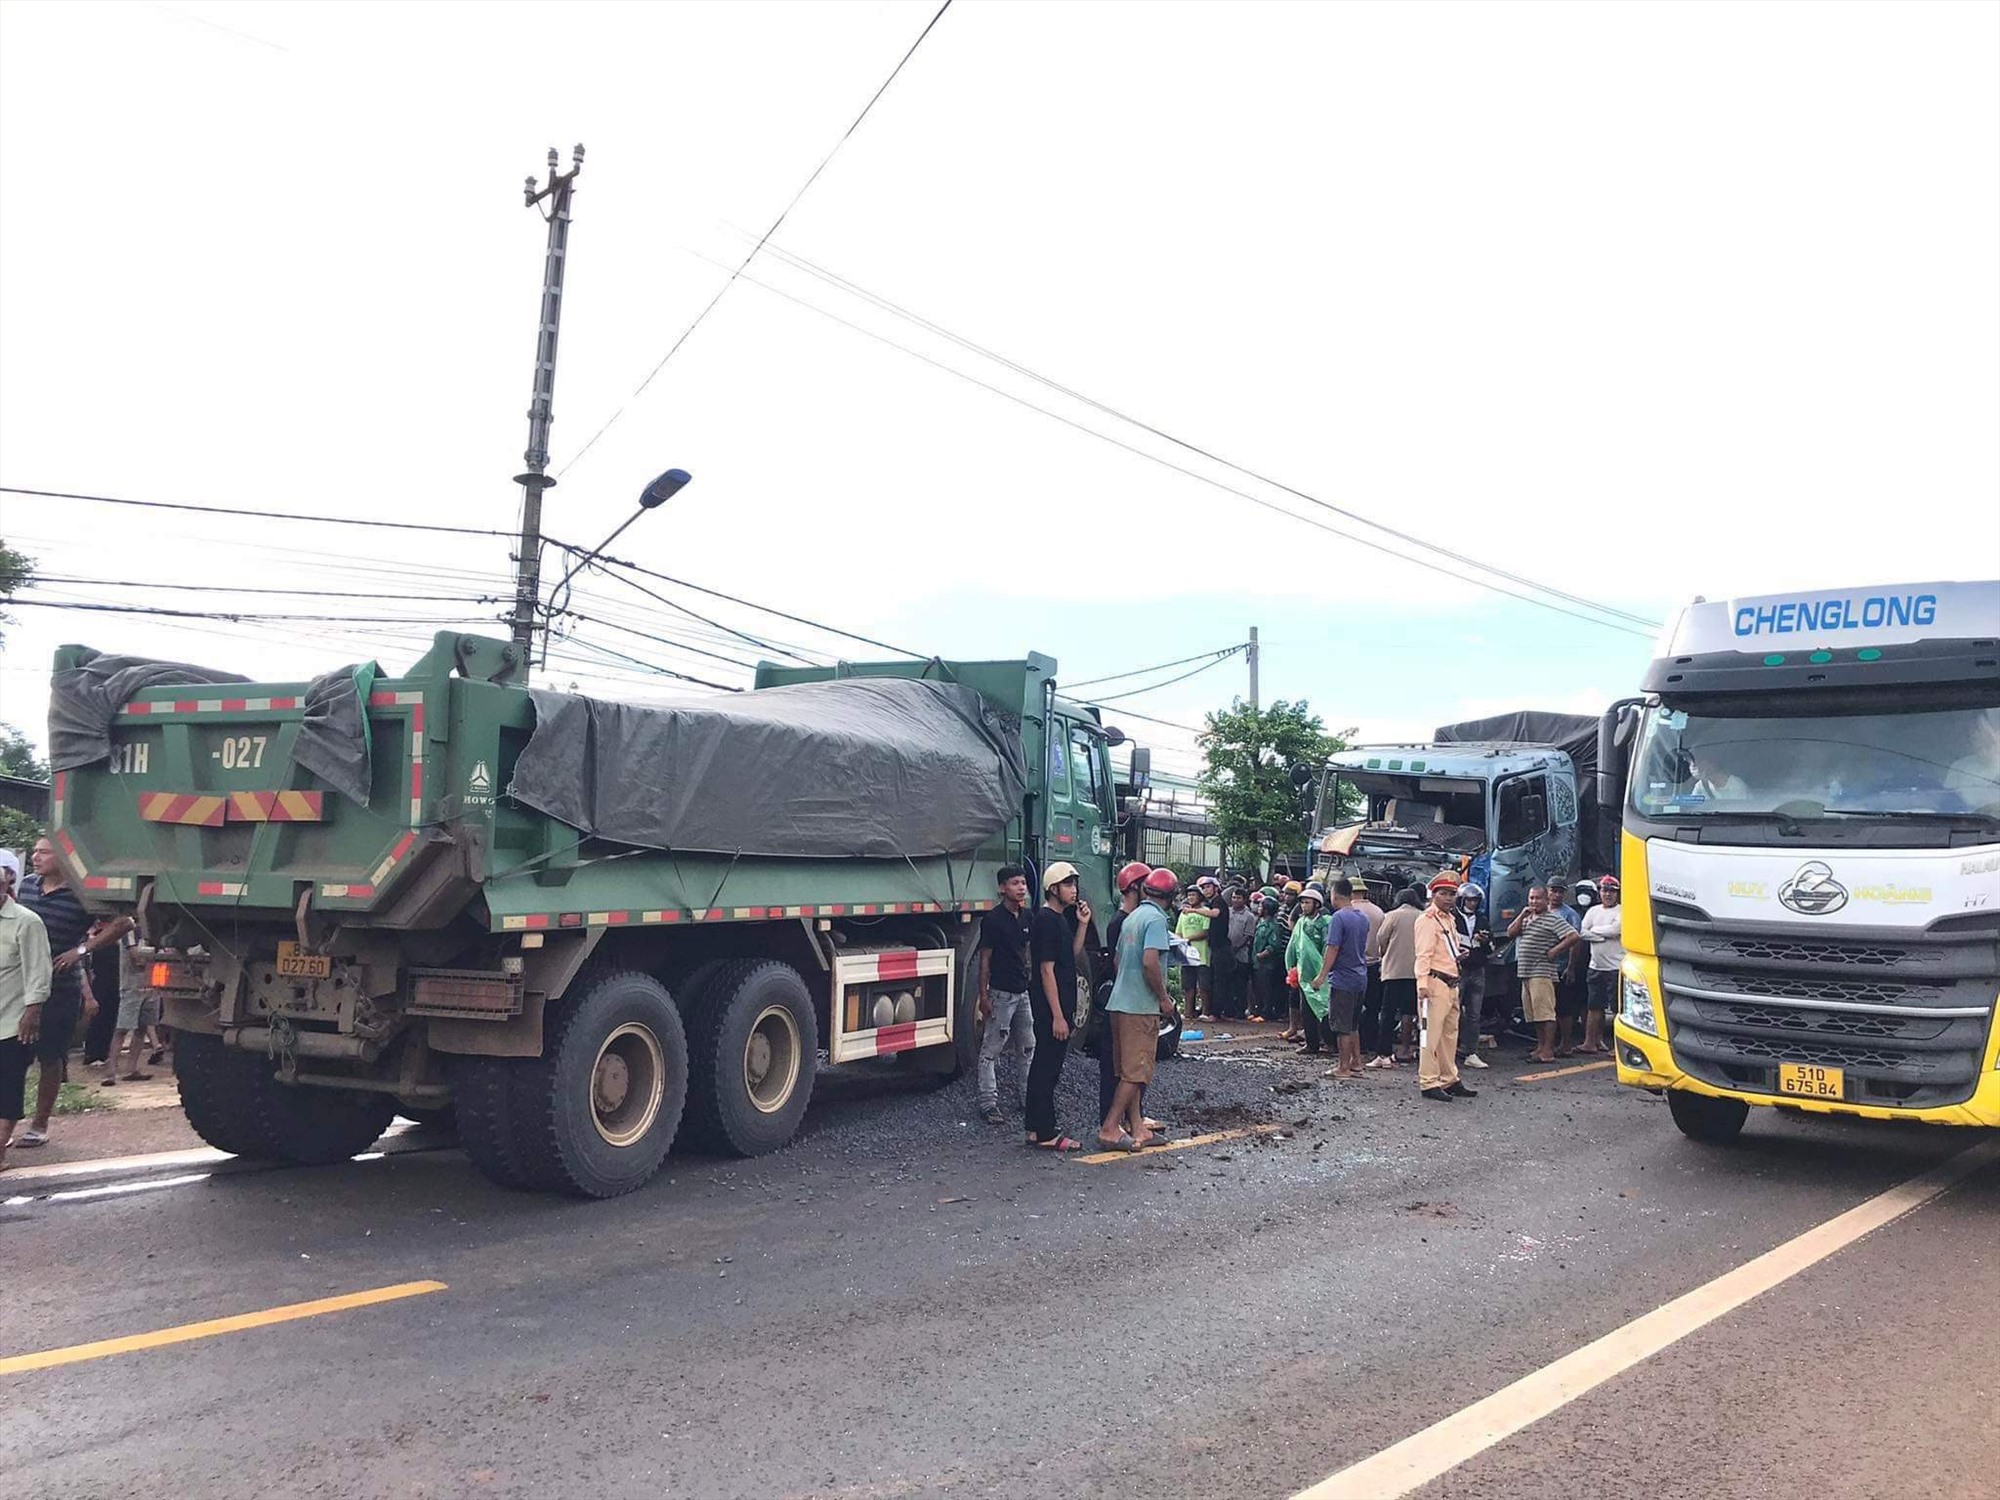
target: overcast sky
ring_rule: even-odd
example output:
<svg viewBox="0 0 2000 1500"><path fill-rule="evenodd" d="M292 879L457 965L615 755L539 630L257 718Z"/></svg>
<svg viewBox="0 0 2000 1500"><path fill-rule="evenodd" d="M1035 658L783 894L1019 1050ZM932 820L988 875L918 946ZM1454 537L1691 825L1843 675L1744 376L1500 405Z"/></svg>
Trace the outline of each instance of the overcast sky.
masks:
<svg viewBox="0 0 2000 1500"><path fill-rule="evenodd" d="M1693 595L2000 574L2000 7L1990 4L1035 4L958 0L750 270L711 316L640 396L634 390L832 146L930 17L936 0L857 4L7 3L0 11L0 483L149 499L513 527L544 234L518 190L550 145L589 147L576 202L553 445L558 467L623 410L548 499L550 533L594 543L660 468L685 466L696 482L616 548L653 568L899 645L961 657L1050 652L1076 681L1264 636L1263 687L1379 737L1517 705L1592 711L1635 684L1651 643L1398 561L1100 440L844 326L828 313L1132 446L1351 534L1381 536L1058 394L785 262L799 256L1127 415L1346 510L1651 621ZM0 667L0 715L41 735L48 653L64 639L294 679L363 653L407 665L435 619L489 620L507 589L508 543L0 497L0 534L39 557L50 597L198 609L395 617L395 624L189 621L21 608ZM552 679L610 693L651 690L608 650L735 683L747 672L613 629L610 619L728 656L758 651L596 579ZM1183 725L1247 686L1236 660L1128 704ZM669 589L724 625L820 653L871 649ZM339 590L335 598L113 588L114 581ZM1187 734L1134 723L1170 750Z"/></svg>

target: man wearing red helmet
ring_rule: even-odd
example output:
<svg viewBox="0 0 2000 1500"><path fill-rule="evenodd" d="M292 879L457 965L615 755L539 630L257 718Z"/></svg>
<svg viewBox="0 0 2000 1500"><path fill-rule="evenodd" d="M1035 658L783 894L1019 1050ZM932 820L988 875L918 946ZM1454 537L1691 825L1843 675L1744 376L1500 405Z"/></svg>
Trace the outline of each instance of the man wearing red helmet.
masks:
<svg viewBox="0 0 2000 1500"><path fill-rule="evenodd" d="M1107 926L1106 948L1110 955L1115 980L1123 926L1130 915L1143 901L1143 880L1153 872L1144 862L1134 861L1120 867L1114 879L1114 889L1120 897L1120 910L1112 916ZM1114 1028L1109 1024L1109 1014L1106 1010L1103 1028L1094 1039L1099 1071L1099 1093L1098 1116L1101 1120L1111 1113L1119 1082L1116 1060ZM1111 982L1099 986L1092 1000L1102 1010L1109 998Z"/></svg>
<svg viewBox="0 0 2000 1500"><path fill-rule="evenodd" d="M1124 918L1117 945L1117 972L1106 1008L1112 1025L1119 1083L1111 1105L1100 1125L1099 1142L1108 1147L1135 1151L1159 1139L1145 1127L1139 1100L1151 1080L1158 1046L1158 1017L1174 1013L1166 983L1164 961L1171 944L1171 910L1180 885L1171 869L1154 869L1140 884L1146 899Z"/></svg>

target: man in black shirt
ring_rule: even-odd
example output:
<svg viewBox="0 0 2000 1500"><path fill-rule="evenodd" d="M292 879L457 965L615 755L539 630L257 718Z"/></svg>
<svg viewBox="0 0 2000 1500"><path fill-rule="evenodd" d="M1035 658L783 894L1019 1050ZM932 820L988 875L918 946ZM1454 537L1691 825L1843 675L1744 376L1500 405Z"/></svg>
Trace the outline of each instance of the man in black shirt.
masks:
<svg viewBox="0 0 2000 1500"><path fill-rule="evenodd" d="M48 1002L43 1007L34 1053L40 1065L36 1109L28 1128L14 1138L12 1145L25 1148L44 1146L61 1082L65 1081L68 1055L79 1018L95 1016L97 1004L84 985L90 955L102 946L115 945L132 926L131 918L117 918L92 931L92 920L66 879L49 838L38 838L30 855L34 873L24 880L17 897L43 920L51 952L52 984Z"/></svg>
<svg viewBox="0 0 2000 1500"><path fill-rule="evenodd" d="M1010 1043L1025 1072L1032 1060L1037 1042L1030 1001L1030 945L1032 918L1027 906L1028 884L1025 871L1009 865L997 873L1000 902L982 918L978 958L978 1015L984 1026L977 1071L978 1103L984 1120L991 1125L1005 1123L998 1101L997 1061Z"/></svg>
<svg viewBox="0 0 2000 1500"><path fill-rule="evenodd" d="M1050 864L1043 878L1045 902L1033 915L1031 935L1031 1005L1036 1045L1028 1073L1025 1119L1028 1145L1059 1151L1075 1149L1080 1144L1062 1133L1057 1125L1055 1095L1076 1010L1078 967L1091 920L1091 908L1078 897L1078 872L1067 861Z"/></svg>

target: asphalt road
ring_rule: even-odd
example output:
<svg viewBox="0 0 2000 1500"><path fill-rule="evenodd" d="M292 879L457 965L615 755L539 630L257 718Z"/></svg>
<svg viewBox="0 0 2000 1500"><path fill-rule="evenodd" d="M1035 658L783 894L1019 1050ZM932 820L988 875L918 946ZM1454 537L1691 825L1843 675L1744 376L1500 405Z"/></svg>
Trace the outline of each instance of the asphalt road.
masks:
<svg viewBox="0 0 2000 1500"><path fill-rule="evenodd" d="M92 1197L14 1185L1 1217L0 1358L404 1283L437 1280L445 1291L0 1377L0 1493L38 1496L1071 1496L1289 1496L1970 1147L1967 1133L1757 1117L1737 1149L1705 1150L1679 1138L1658 1101L1614 1088L1605 1069L1522 1082L1518 1059L1472 1078L1482 1097L1446 1107L1417 1100L1410 1072L1335 1086L1290 1057L1238 1042L1164 1068L1149 1107L1195 1132L1263 1131L1103 1164L1048 1160L978 1122L968 1089L926 1095L876 1081L825 1088L794 1148L752 1163L677 1156L652 1188L607 1204L520 1196L487 1186L452 1148L412 1149L323 1170L159 1170ZM1451 1470L1425 1496L1988 1496L2000 1491L1995 1372L2000 1370L2000 1170L1989 1168ZM1068 1121L1078 1133L1091 1078L1073 1061Z"/></svg>

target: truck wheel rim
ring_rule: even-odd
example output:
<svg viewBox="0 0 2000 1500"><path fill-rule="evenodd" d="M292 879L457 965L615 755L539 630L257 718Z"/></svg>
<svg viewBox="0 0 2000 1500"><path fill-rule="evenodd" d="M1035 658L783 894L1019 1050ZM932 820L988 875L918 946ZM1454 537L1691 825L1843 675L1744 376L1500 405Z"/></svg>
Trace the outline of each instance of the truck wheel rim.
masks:
<svg viewBox="0 0 2000 1500"><path fill-rule="evenodd" d="M645 1135L657 1117L664 1094L666 1071L663 1049L650 1027L631 1021L614 1030L599 1049L592 1074L592 1112L597 1132L613 1147L630 1146Z"/></svg>
<svg viewBox="0 0 2000 1500"><path fill-rule="evenodd" d="M744 1050L744 1081L747 1095L755 1108L766 1114L780 1111L792 1096L800 1069L802 1046L797 1023L787 1007L772 1004L760 1012L752 1026Z"/></svg>

